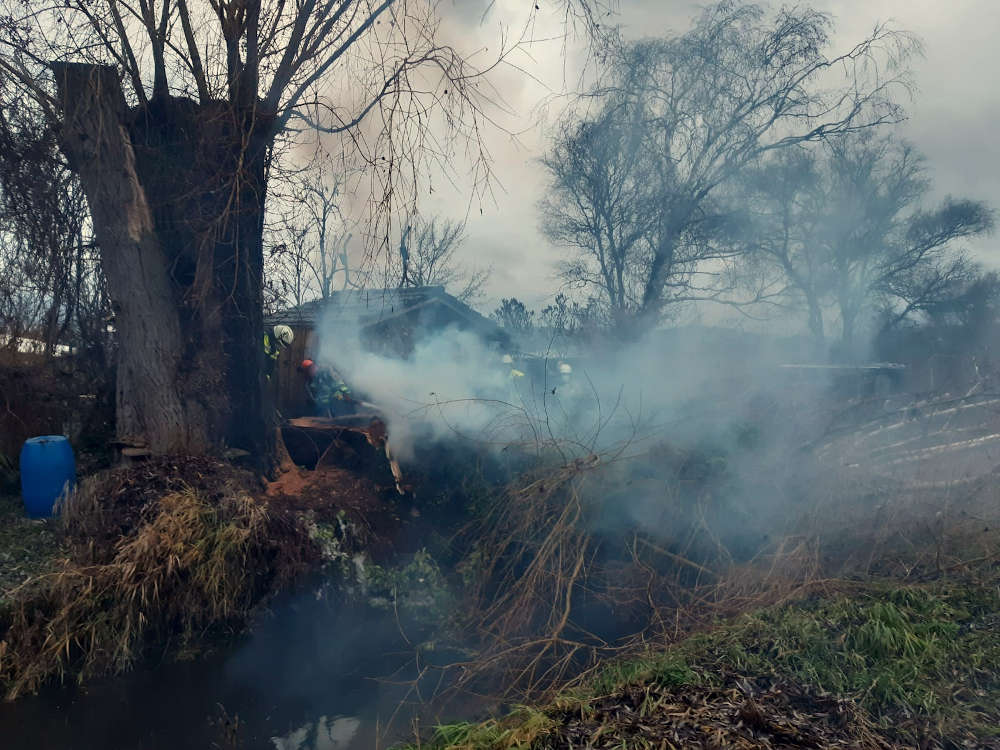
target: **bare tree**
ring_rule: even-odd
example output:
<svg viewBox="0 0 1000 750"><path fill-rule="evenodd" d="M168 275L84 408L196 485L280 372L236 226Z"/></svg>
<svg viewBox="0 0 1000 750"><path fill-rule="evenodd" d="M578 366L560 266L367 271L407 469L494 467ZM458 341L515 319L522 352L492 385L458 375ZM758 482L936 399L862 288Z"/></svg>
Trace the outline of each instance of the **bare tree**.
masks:
<svg viewBox="0 0 1000 750"><path fill-rule="evenodd" d="M651 262L657 200L651 172L652 162L646 156L641 137L641 124L634 121L627 105L610 107L591 120L564 123L549 152L541 161L550 178L549 189L541 204L542 230L553 243L573 248L577 254L561 265L560 276L572 287L598 293L604 300L611 318L630 316L641 305L643 280Z"/></svg>
<svg viewBox="0 0 1000 750"><path fill-rule="evenodd" d="M831 138L816 148L775 155L747 180L746 202L754 208L753 262L761 262L775 273L773 298L788 303L805 302L810 330L819 341L825 336L824 318L834 309L841 327L840 341L845 354L854 353L859 326L879 315L882 328L890 328L915 315L928 312L969 286L977 269L953 243L992 230L993 214L982 202L947 198L936 208L921 207L931 187L924 158L910 145L891 136L866 132Z"/></svg>
<svg viewBox="0 0 1000 750"><path fill-rule="evenodd" d="M825 319L832 289L832 270L819 246L827 203L816 149L796 147L774 153L756 168L747 172L741 181L740 193L748 210L752 227L745 242L739 272L742 286L765 290L763 294L755 295L756 301L779 307L783 310L804 308L807 315L807 327L818 344L824 343L826 332Z"/></svg>
<svg viewBox="0 0 1000 750"><path fill-rule="evenodd" d="M265 232L269 250L265 265L265 280L276 296L275 302L296 305L315 298L328 299L339 283L343 289L352 284L349 245L353 237L350 220L344 213L343 205L349 179L357 174L357 170L349 170L345 164L336 169L328 155L318 151L310 165L285 179L271 204L272 222Z"/></svg>
<svg viewBox="0 0 1000 750"><path fill-rule="evenodd" d="M983 343L989 348L991 341L987 334L995 330L1000 320L1000 276L995 272L978 271L963 279L955 279L953 292L943 296L937 303L926 306L922 311L926 316L927 321L931 326L957 328L970 339ZM883 327L881 332L889 332L891 328Z"/></svg>
<svg viewBox="0 0 1000 750"><path fill-rule="evenodd" d="M226 443L269 457L273 439L262 374L263 220L271 166L301 124L345 137L370 169L374 195L370 236L375 247L386 237L397 204L416 194L429 161L450 159L449 136L431 138L431 122L475 143L491 93L487 81L462 55L441 40L436 0L138 0L76 0L40 5L29 0L1 0L0 5L0 75L29 93L49 123L59 126L62 147L85 193L116 313L121 346L118 371L118 433L121 440L145 445L155 453L210 451ZM565 0L569 9L593 25L593 8L584 0ZM479 165L489 166L481 149Z"/></svg>
<svg viewBox="0 0 1000 750"><path fill-rule="evenodd" d="M705 283L691 280L692 264L703 270L706 261L725 259L728 251L716 233L729 222L723 195L734 178L765 154L799 144L897 121L904 115L893 97L908 86L907 74L899 67L917 47L911 36L882 25L845 52L829 56L831 21L825 14L797 7L769 14L760 6L732 0L725 0L706 9L689 32L673 38L649 40L621 46L614 53L606 76L581 102L597 115L583 114L586 122L600 124L616 116L621 124L611 131L611 156L599 170L609 174L636 161L640 165L637 174L647 185L623 183L628 190L653 191L651 217L643 215L635 231L644 233L648 251L638 253L641 275L632 292L640 329L656 324L672 294L671 284L678 284L682 295L711 296L716 293L710 275ZM555 181L561 214L575 219L578 227L568 234L585 239L591 278L608 287L601 264L589 260L610 248L607 229L593 218L603 205L614 206L618 196L587 195L588 189L608 190L599 180L573 178L564 186ZM635 243L619 244L619 253L635 248ZM608 295L619 294L613 279ZM603 224L617 220L613 213Z"/></svg>
<svg viewBox="0 0 1000 750"><path fill-rule="evenodd" d="M983 202L949 197L935 208L917 210L907 217L895 236L889 234L889 251L872 283L883 315L883 328L890 328L915 315L927 315L951 299L961 297L980 275L979 269L961 249L954 247L956 241L992 232L995 223L994 212ZM845 327L845 339L850 340L850 333Z"/></svg>
<svg viewBox="0 0 1000 750"><path fill-rule="evenodd" d="M491 317L503 328L515 336L523 336L533 331L535 312L531 311L517 298L503 298L499 306L493 312Z"/></svg>
<svg viewBox="0 0 1000 750"><path fill-rule="evenodd" d="M37 116L29 101L0 84L0 333L4 345L16 350L28 338L48 356L68 345L94 356L76 360L92 364L94 373L106 370L108 306L95 247L89 235L86 204L80 186L60 156L55 131Z"/></svg>
<svg viewBox="0 0 1000 750"><path fill-rule="evenodd" d="M443 286L459 300L471 304L482 298L484 285L489 281L490 269L465 267L455 255L466 239L464 223L434 218L407 227L401 239L400 254L390 265L390 276L397 278L396 285L402 287Z"/></svg>
<svg viewBox="0 0 1000 750"><path fill-rule="evenodd" d="M548 336L548 344L564 344L571 340L578 340L590 337L595 338L608 328L607 312L598 299L591 297L582 303L571 299L564 293L558 293L552 302L539 311L536 328Z"/></svg>

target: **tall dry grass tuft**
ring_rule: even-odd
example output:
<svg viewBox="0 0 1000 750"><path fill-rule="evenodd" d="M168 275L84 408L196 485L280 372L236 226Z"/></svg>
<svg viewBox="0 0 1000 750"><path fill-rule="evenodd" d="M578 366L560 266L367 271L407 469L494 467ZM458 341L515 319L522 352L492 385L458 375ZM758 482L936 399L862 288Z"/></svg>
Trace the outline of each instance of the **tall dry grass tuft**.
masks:
<svg viewBox="0 0 1000 750"><path fill-rule="evenodd" d="M38 689L45 681L75 676L80 680L99 674L125 670L152 649L168 644L184 646L218 628L238 624L258 601L291 577L302 571L316 553L307 535L291 519L269 514L267 508L245 493L234 493L210 502L196 490L189 488L169 493L140 511L134 528L120 537L109 553L93 546L77 547L77 559L68 559L59 572L31 580L13 596L14 603L0 646L0 679L6 686L8 700ZM76 506L66 516L70 528L76 521L93 532L97 508L87 500L87 507Z"/></svg>
<svg viewBox="0 0 1000 750"><path fill-rule="evenodd" d="M711 498L662 480L655 483L659 490L657 517L648 521L670 532L661 536L636 527L615 526L625 515L618 506L629 483L621 469L621 455L591 455L535 474L506 489L492 509L468 534L477 539L471 563L474 570L470 622L484 646L476 661L460 665L459 687L474 687L482 678L504 685L505 694L538 696L561 686L571 676L628 647L633 639L675 629L678 608L710 595L732 563L732 557L713 533L709 522Z"/></svg>

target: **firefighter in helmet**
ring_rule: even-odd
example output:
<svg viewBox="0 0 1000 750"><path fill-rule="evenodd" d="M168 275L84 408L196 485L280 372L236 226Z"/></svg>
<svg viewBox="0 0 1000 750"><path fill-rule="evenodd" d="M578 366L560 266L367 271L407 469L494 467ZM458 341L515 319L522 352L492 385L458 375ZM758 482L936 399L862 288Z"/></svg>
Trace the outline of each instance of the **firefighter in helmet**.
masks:
<svg viewBox="0 0 1000 750"><path fill-rule="evenodd" d="M278 358L283 350L291 345L294 340L294 334L291 328L286 325L279 324L274 326L270 331L265 331L263 339L265 358L265 370L266 376L269 381L276 368Z"/></svg>
<svg viewBox="0 0 1000 750"><path fill-rule="evenodd" d="M560 385L565 388L570 385L572 372L572 366L566 362L559 362L558 367L560 378Z"/></svg>
<svg viewBox="0 0 1000 750"><path fill-rule="evenodd" d="M521 378L525 377L525 373L515 367L514 366L514 360L511 354L504 354L502 360L505 366L509 367L509 377L513 379Z"/></svg>
<svg viewBox="0 0 1000 750"><path fill-rule="evenodd" d="M355 401L348 386L336 371L328 367L320 367L311 359L306 359L301 363L300 368L307 378L307 392L318 414L333 417L349 414L355 411Z"/></svg>

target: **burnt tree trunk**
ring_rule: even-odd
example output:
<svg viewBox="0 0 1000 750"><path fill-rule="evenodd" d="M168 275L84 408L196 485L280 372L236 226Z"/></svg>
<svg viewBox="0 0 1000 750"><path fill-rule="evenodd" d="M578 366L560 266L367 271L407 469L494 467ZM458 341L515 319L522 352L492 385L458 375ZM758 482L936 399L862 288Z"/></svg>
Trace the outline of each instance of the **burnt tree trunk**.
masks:
<svg viewBox="0 0 1000 750"><path fill-rule="evenodd" d="M198 103L160 93L144 106L128 109L115 69L107 66L53 63L63 113L62 148L74 170L78 172L89 205L114 308L119 345L117 377L117 431L120 441L145 445L151 452L201 454L227 446L245 449L267 462L273 454L272 412L264 403L262 332L263 217L266 183L266 166L271 140L269 124L253 107L237 107L227 102Z"/></svg>

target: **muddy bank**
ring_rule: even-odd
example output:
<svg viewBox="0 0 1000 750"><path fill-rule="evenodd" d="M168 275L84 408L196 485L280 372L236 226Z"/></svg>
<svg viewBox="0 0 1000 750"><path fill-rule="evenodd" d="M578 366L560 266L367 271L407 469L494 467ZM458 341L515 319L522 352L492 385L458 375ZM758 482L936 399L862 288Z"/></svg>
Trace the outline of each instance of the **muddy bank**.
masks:
<svg viewBox="0 0 1000 750"><path fill-rule="evenodd" d="M15 562L4 567L8 585L5 605L0 611L0 680L9 699L30 693L50 682L85 680L126 670L169 653L196 651L205 643L240 632L255 609L305 574L336 562L346 575L358 556L389 555L400 520L385 499L386 490L363 474L331 466L316 472L287 471L281 481L270 486L254 475L221 460L187 457L155 460L103 472L85 480L57 518L41 522L15 521L6 529L7 553Z"/></svg>

